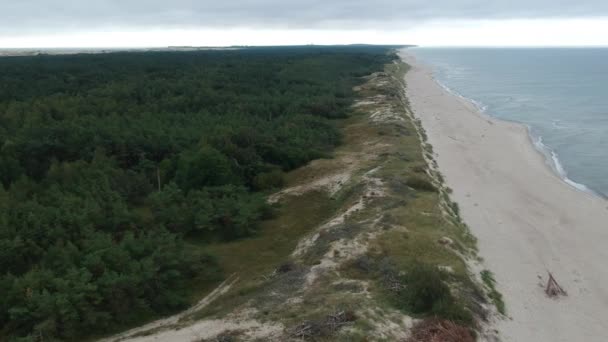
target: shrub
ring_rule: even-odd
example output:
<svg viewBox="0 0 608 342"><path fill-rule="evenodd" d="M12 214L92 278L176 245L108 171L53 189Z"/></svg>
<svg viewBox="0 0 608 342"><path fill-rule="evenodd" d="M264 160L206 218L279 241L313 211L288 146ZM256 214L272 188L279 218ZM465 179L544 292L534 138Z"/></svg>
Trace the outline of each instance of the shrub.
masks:
<svg viewBox="0 0 608 342"><path fill-rule="evenodd" d="M406 285L405 289L399 293L399 298L403 307L414 313L420 313L431 312L435 308L444 303L449 303L453 302L453 298L447 285L442 280L440 271L431 266L423 264L416 264L402 279Z"/></svg>
<svg viewBox="0 0 608 342"><path fill-rule="evenodd" d="M473 319L462 303L458 303L448 287L443 280L443 273L435 267L417 262L412 268L401 280L406 286L396 294L396 300L397 306L401 309L416 314L432 314L444 318L461 322L469 322Z"/></svg>
<svg viewBox="0 0 608 342"><path fill-rule="evenodd" d="M211 147L205 146L199 149L182 153L179 160L176 175L176 182L184 192L188 192L191 190L196 190L208 186L220 186L228 184L238 184L238 179L233 173L231 167L231 163L226 155Z"/></svg>
<svg viewBox="0 0 608 342"><path fill-rule="evenodd" d="M284 186L284 176L282 171L278 169L273 170L268 172L261 173L256 176L253 181L253 185L256 190L266 190L275 188L279 188Z"/></svg>
<svg viewBox="0 0 608 342"><path fill-rule="evenodd" d="M416 165L412 167L412 171L416 173L426 173L427 167L426 165L422 164L418 165Z"/></svg>
<svg viewBox="0 0 608 342"><path fill-rule="evenodd" d="M411 176L413 177L410 177L406 180L406 184L410 187L416 190L431 192L436 192L437 190L436 188L431 182L424 178L419 176Z"/></svg>

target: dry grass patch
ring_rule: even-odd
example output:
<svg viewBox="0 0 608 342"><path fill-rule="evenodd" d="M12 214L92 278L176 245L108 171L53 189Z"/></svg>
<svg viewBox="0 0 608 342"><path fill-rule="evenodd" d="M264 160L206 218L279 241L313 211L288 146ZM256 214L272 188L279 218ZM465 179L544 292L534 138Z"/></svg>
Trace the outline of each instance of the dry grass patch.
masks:
<svg viewBox="0 0 608 342"><path fill-rule="evenodd" d="M470 330L467 328L457 324L451 321L438 319L439 318L430 318L416 324L412 330L411 335L405 342L474 342L475 339Z"/></svg>

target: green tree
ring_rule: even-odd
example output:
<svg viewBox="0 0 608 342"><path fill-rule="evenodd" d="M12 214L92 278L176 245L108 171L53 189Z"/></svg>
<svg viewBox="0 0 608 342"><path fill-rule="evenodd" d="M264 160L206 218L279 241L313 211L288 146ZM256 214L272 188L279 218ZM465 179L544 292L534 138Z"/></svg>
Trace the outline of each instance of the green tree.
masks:
<svg viewBox="0 0 608 342"><path fill-rule="evenodd" d="M233 172L230 160L224 155L217 150L209 146L205 146L196 150L183 153L179 160L176 175L176 182L184 191L188 191L192 189L199 189L206 186L219 186L233 183L238 181Z"/></svg>

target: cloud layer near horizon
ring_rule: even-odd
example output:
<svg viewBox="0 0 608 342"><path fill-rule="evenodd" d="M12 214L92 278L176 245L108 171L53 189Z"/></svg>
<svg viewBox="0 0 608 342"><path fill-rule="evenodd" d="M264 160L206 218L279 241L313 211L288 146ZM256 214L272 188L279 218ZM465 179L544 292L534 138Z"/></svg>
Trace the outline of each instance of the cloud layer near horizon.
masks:
<svg viewBox="0 0 608 342"><path fill-rule="evenodd" d="M233 27L295 29L384 29L413 27L423 22L442 20L482 20L526 18L579 18L608 17L608 0L509 0L498 1L478 0L383 0L370 1L352 0L320 0L300 1L278 0L229 0L225 1L195 0L99 0L88 1L68 0L1 0L2 4L0 14L0 35L10 35L14 36L45 33L56 33L111 28L140 29L164 27L169 28L218 28Z"/></svg>

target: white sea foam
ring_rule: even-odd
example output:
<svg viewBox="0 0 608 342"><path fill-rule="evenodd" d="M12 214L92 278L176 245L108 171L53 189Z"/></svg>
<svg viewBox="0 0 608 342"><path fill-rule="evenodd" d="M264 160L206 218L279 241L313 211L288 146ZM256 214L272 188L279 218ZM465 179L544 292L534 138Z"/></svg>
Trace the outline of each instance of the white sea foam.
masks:
<svg viewBox="0 0 608 342"><path fill-rule="evenodd" d="M545 156L545 160L550 167L564 182L578 190L598 196L606 197L594 191L584 184L576 182L568 177L568 175L556 152L548 146L543 143L542 136L535 137L532 133L530 125L526 125L528 132L535 147L541 154ZM480 102L462 95L449 87L435 77L434 78L435 82L441 86L445 90L449 93L458 97L470 103L481 112L490 115L487 111L488 106ZM553 121L554 126L560 123ZM523 123L517 122L517 123L521 124Z"/></svg>
<svg viewBox="0 0 608 342"><path fill-rule="evenodd" d="M575 181L568 177L568 174L560 160L558 154L551 148L543 143L542 136L535 136L532 132L532 128L527 124L525 124L532 142L536 149L545 157L545 161L552 170L567 184L578 190L598 196L606 198L603 194L597 193L584 184ZM467 97L447 85L439 78L442 74L440 69L436 66L430 65L432 72L432 77L436 83L440 85L445 91L471 104L479 111L495 118L495 116L488 112L488 106L480 101ZM552 126L557 129L565 128L566 126L562 125L561 120L552 120ZM444 65L445 68L450 68L450 72L453 72L453 68L449 66ZM520 124L524 124L524 123L517 121L512 121ZM511 120L501 118L501 120L511 121Z"/></svg>
<svg viewBox="0 0 608 342"><path fill-rule="evenodd" d="M535 146L545 157L547 163L566 183L580 190L596 193L608 199L608 178L604 176L608 168L608 123L606 119L607 100L602 75L608 75L608 49L577 50L573 49L551 50L539 49L432 49L417 48L412 51L434 70L435 79L445 90L492 117L529 125L533 128ZM551 149L536 143L539 135L545 137L545 142ZM571 68L561 68L562 64L569 64Z"/></svg>
<svg viewBox="0 0 608 342"><path fill-rule="evenodd" d="M470 103L478 110L484 114L487 110L488 106L480 102L462 95L456 91L452 89L435 77L434 76L434 81L442 87L445 91L466 101Z"/></svg>
<svg viewBox="0 0 608 342"><path fill-rule="evenodd" d="M540 153L544 155L547 163L560 177L564 182L580 191L586 192L598 196L603 197L585 185L580 183L576 182L569 178L567 172L563 166L556 152L546 145L543 142L542 136L535 137L531 131L531 129L528 125L528 131L534 146Z"/></svg>

